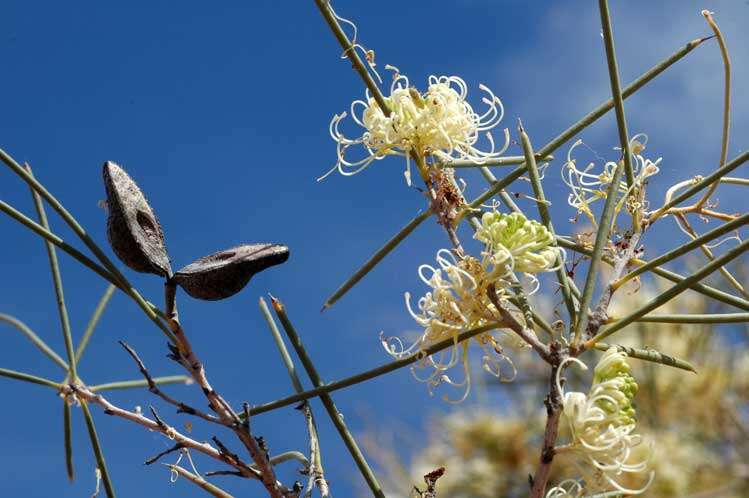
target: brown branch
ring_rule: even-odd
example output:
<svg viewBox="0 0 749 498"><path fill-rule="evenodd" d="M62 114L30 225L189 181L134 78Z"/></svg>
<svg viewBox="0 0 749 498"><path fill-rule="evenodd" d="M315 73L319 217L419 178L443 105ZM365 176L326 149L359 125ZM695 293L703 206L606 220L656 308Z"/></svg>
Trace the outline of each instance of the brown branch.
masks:
<svg viewBox="0 0 749 498"><path fill-rule="evenodd" d="M563 355L560 344L553 341L551 345L552 367L549 382L549 393L544 401L547 409L547 419L544 432L543 445L539 464L531 482L531 498L543 498L551 470L551 466L555 453L555 446L558 433L558 428L563 406L562 393L558 390L557 377Z"/></svg>
<svg viewBox="0 0 749 498"><path fill-rule="evenodd" d="M162 391L155 382L146 368L144 364L137 354L128 344L123 341L118 342L124 348L137 364L139 370L148 383L149 391L162 399L178 408L178 413L184 413L198 417L210 422L225 425L227 425L214 416L201 411L173 398Z"/></svg>
<svg viewBox="0 0 749 498"><path fill-rule="evenodd" d="M253 437L250 430L250 417L242 421L239 416L232 408L213 388L208 380L203 363L199 359L179 321L176 303L176 284L169 280L165 285L165 306L168 318L167 322L175 337L176 344L168 344L170 351L169 357L184 367L200 388L220 421L232 430L248 451L259 472L261 481L272 498L286 498L296 496L294 491L281 484L277 479L272 465L269 460L267 450L262 443L262 439Z"/></svg>
<svg viewBox="0 0 749 498"><path fill-rule="evenodd" d="M440 467L424 475L423 477L427 487L424 491L420 490L418 487L414 486L414 489L420 498L436 498L436 484L439 478L440 478L444 475L446 470L445 467Z"/></svg>
<svg viewBox="0 0 749 498"><path fill-rule="evenodd" d="M638 251L639 243L642 233L641 229L635 229L635 231L629 238L625 239L627 245L623 252L615 258L614 262L612 275L601 296L598 303L590 316L586 330L586 338L591 338L597 333L601 326L607 322L608 318L608 310L610 303L617 288L615 284L624 274L627 269L630 262L636 255ZM575 355L580 354L576 350Z"/></svg>
<svg viewBox="0 0 749 498"><path fill-rule="evenodd" d="M146 465L151 465L156 462L161 458L176 451L178 451L184 448L184 445L181 443L177 443L168 449L161 452L147 459L144 463Z"/></svg>
<svg viewBox="0 0 749 498"><path fill-rule="evenodd" d="M515 317L499 300L497 296L497 291L494 283L490 283L487 288L487 294L490 300L498 310L503 321L511 329L522 339L528 344L546 361L552 363L552 356L549 347L538 339L534 332L519 322Z"/></svg>
<svg viewBox="0 0 749 498"><path fill-rule="evenodd" d="M161 420L153 420L139 413L126 410L114 405L100 394L90 391L87 387L68 383L60 392L65 396L73 395L81 400L97 405L102 408L105 414L118 417L138 424L150 430L163 434L185 448L190 449L232 466L248 478L261 479L261 473L240 460L236 462L231 462L218 450L208 443L201 443L184 435Z"/></svg>

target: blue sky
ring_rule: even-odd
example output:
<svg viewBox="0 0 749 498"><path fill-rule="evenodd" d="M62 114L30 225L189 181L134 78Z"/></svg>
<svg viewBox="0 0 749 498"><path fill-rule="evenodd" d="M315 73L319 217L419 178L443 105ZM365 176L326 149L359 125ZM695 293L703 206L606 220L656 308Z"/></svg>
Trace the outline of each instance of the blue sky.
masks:
<svg viewBox="0 0 749 498"><path fill-rule="evenodd" d="M256 277L240 295L212 304L181 296L181 317L217 388L233 403L262 403L290 393L291 387L257 307L258 297L270 291L284 301L324 379L340 378L387 361L377 333L398 334L415 328L403 305L403 291L423 292L415 270L448 241L430 220L345 298L322 315L319 310L326 297L376 249L423 206L423 198L404 184L401 160L381 161L358 176L314 181L335 162L335 148L327 133L329 120L364 92L311 0L306 2L200 2L115 4L98 2L13 2L4 6L0 48L3 64L0 146L20 161L30 161L37 175L102 245L106 245L101 164L110 159L124 166L141 186L161 220L175 269L207 254L243 242L281 242L292 248L289 261ZM461 0L361 3L337 1L337 12L358 22L362 42L376 50L378 63L398 66L418 86L431 74L460 75L469 85L469 101L483 82L503 100L512 135L519 117L538 147L610 95L596 3ZM723 66L715 43L707 43L626 103L630 131L650 134L650 156L664 156L660 175L650 184L656 200L672 182L713 168L719 156ZM92 493L94 465L80 414L75 413L76 482L66 482L62 446L60 401L42 388L1 380L5 401L0 416L0 496L79 497ZM746 149L749 132L749 64L742 51L749 43L745 28L749 7L744 1L658 2L611 0L622 81L628 82L690 40L710 33L698 11L713 9L734 53L734 120L729 158ZM0 218L0 311L24 320L62 354L63 348L42 241L7 218ZM416 442L429 416L451 409L403 370L334 396L354 432L391 425ZM163 337L127 298L116 294L79 368L91 383L139 377L116 340L124 339L137 349L155 375L181 373L165 359ZM200 496L183 481L171 485L163 468L144 468L141 461L168 446L162 438L93 409L119 496ZM72 325L79 336L106 285L65 255L60 255ZM334 495L350 495L361 487L356 470L317 402L325 462ZM273 453L305 447L303 418L293 409L256 417L254 431L266 438ZM56 378L63 375L10 328L1 324L0 366ZM581 135L592 149L609 158L617 137L612 113ZM28 189L9 172L0 170L0 198L29 214L34 213ZM565 203L556 160L546 178L558 227L574 214ZM161 301L161 282L151 276L127 272L133 283L155 302ZM113 393L110 399L128 408L155 402L146 391ZM261 494L259 485L227 482L228 489ZM173 395L200 402L194 388L173 387ZM476 174L467 174L470 198L484 187ZM73 242L72 234L52 215L52 229ZM657 248L672 232L651 235L649 249ZM739 200L738 192L727 190L720 198L725 205ZM164 407L161 412L176 426L182 420ZM205 440L213 434L198 426L194 437ZM292 479L294 465L286 465L283 478ZM199 470L212 470L211 463L200 461Z"/></svg>

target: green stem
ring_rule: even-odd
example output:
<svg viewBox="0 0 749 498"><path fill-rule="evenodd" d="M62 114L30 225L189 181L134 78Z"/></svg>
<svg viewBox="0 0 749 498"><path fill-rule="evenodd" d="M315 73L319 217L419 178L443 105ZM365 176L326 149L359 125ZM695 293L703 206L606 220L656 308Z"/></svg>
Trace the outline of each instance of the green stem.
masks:
<svg viewBox="0 0 749 498"><path fill-rule="evenodd" d="M732 221L724 224L698 237L693 239L689 242L661 255L638 267L623 277L615 284L617 288L626 282L636 277L644 272L668 262L681 256L692 250L748 223L749 223L749 214L745 214Z"/></svg>
<svg viewBox="0 0 749 498"><path fill-rule="evenodd" d="M637 322L650 323L668 323L691 324L709 324L732 323L745 323L749 322L749 313L722 313L720 314L666 314L646 315L638 319ZM612 323L616 323L616 319L612 318Z"/></svg>
<svg viewBox="0 0 749 498"><path fill-rule="evenodd" d="M749 302L738 297L699 282L695 282L688 287L694 291L740 309L749 310ZM679 274L660 267L653 267L649 271L660 277L675 283L679 283L687 279ZM563 247L574 251L589 257L593 252L578 244L566 240L562 238L557 238L558 244ZM610 258L604 257L603 261L612 267L615 263ZM634 259L632 262L638 264L647 264L647 261Z"/></svg>
<svg viewBox="0 0 749 498"><path fill-rule="evenodd" d="M333 392L344 388L349 387L406 367L424 358L443 350L454 346L475 336L499 328L499 323L494 323L471 329L461 333L455 338L449 338L434 344L422 352L418 352L408 356L346 378L321 385L310 390L253 407L250 411L251 415L260 414L297 403L301 401Z"/></svg>
<svg viewBox="0 0 749 498"><path fill-rule="evenodd" d="M616 347L618 351L626 353L630 357L650 362L668 366L697 373L696 369L688 362L662 353L652 349L647 349L635 348L619 345L611 345L604 343L597 343L594 348L601 351L606 351L612 346Z"/></svg>
<svg viewBox="0 0 749 498"><path fill-rule="evenodd" d="M144 300L137 290L131 287L127 287L116 279L116 277L79 251L65 242L60 237L46 229L0 199L0 210L41 237L50 242L65 252L85 266L106 280L115 285L127 295L134 299L137 303L142 300L152 313L163 318L167 318L163 312L150 302ZM169 329L157 319L157 324L162 331L172 340L173 338Z"/></svg>
<svg viewBox="0 0 749 498"><path fill-rule="evenodd" d="M590 260L579 308L578 319L575 323L573 345L579 344L588 323L588 310L592 300L599 269L602 261L603 251L608 243L612 222L615 216L615 209L618 186L623 172L623 165L621 161L617 166L610 184L607 190L605 204L600 218L593 249Z"/></svg>
<svg viewBox="0 0 749 498"><path fill-rule="evenodd" d="M344 51L344 55L351 61L353 67L362 79L372 96L378 104L385 116L389 117L391 111L388 106L382 93L348 37L343 30L329 6L329 0L315 0L316 5Z"/></svg>
<svg viewBox="0 0 749 498"><path fill-rule="evenodd" d="M16 328L28 338L40 351L66 371L69 370L67 362L63 359L32 330L25 324L12 316L0 313L0 320L8 323Z"/></svg>
<svg viewBox="0 0 749 498"><path fill-rule="evenodd" d="M586 347L589 347L656 309L686 290L693 283L697 282L702 279L745 252L749 247L749 240L746 240L709 263L681 282L673 286L649 302L613 324L605 327L594 337L586 343Z"/></svg>
<svg viewBox="0 0 749 498"><path fill-rule="evenodd" d="M533 149L530 139L521 123L519 127L519 132L529 177L534 193L539 214L543 223L556 241L555 232L548 207L539 172L537 166ZM571 288L562 257L561 251L558 251L556 263L558 267L555 273L557 277L563 297L570 319L570 323L575 323L576 311L572 295ZM557 246L555 241L553 245Z"/></svg>
<svg viewBox="0 0 749 498"><path fill-rule="evenodd" d="M618 66L614 44L612 28L608 4L607 0L599 0L599 8L600 14L610 82L616 117L621 147L623 155L624 169L627 185L631 187L634 183L634 176L631 161L631 153L626 120L624 109Z"/></svg>
<svg viewBox="0 0 749 498"><path fill-rule="evenodd" d="M657 210L649 215L651 222L660 217L667 211L715 182L720 180L723 176L727 175L747 161L749 158L749 151L745 151L724 166L715 170L714 172L698 181L692 186L673 198Z"/></svg>
<svg viewBox="0 0 749 498"><path fill-rule="evenodd" d="M62 384L53 381L48 379L17 371L3 368L0 368L0 377L4 377L22 381L44 386L59 390L62 388Z"/></svg>
<svg viewBox="0 0 749 498"><path fill-rule="evenodd" d="M173 464L165 464L164 465L177 474L185 478L215 498L233 498L233 496L215 485L207 481L199 475L196 475L177 465Z"/></svg>
<svg viewBox="0 0 749 498"><path fill-rule="evenodd" d="M353 436L346 426L343 417L335 405L330 395L326 393L319 396L334 425L372 492L376 498L386 498L382 489ZM288 318L284 307L281 302L273 298L272 303L275 311L292 345L295 349L310 379L315 387L322 387L323 383L304 347L298 334Z"/></svg>
<svg viewBox="0 0 749 498"><path fill-rule="evenodd" d="M431 211L425 211L414 218L395 235L389 240L371 257L348 279L327 299L321 311L323 311L329 308L335 303L366 275L388 254L423 222L432 214Z"/></svg>
<svg viewBox="0 0 749 498"><path fill-rule="evenodd" d="M273 318L265 300L261 297L259 300L259 305L262 313L266 321L281 355L284 364L288 373L295 392L300 393L304 391L304 389L297 373L296 367L287 349L280 332Z"/></svg>
<svg viewBox="0 0 749 498"><path fill-rule="evenodd" d="M434 164L439 168L451 168L455 169L462 168L478 168L500 166L506 166L524 164L526 160L525 156L504 156L502 157L488 159L480 163L468 160L462 160L440 161ZM536 161L543 162L549 162L554 159L554 155L541 156L537 154L535 156Z"/></svg>
<svg viewBox="0 0 749 498"><path fill-rule="evenodd" d="M64 290L59 264L55 247L51 242L44 241L46 248L53 281L59 318L63 334L64 341L69 367L69 375L74 383L77 379L77 375L75 357L72 336L67 308L65 303ZM39 220L42 227L49 231L50 227L44 206L40 195L32 187L31 192ZM26 171L33 179L33 174L31 168L26 164Z"/></svg>
<svg viewBox="0 0 749 498"><path fill-rule="evenodd" d="M722 134L720 159L719 166L725 165L727 158L729 139L731 102L731 64L726 43L720 30L709 11L703 10L702 14L714 32L718 42L724 64L724 88ZM716 181L708 190L697 204L700 208L713 194L719 185Z"/></svg>
<svg viewBox="0 0 749 498"><path fill-rule="evenodd" d="M110 284L105 291L95 309L79 343L75 353L75 363L77 364L80 360L97 325L116 288L115 284Z"/></svg>
<svg viewBox="0 0 749 498"><path fill-rule="evenodd" d="M72 435L71 412L70 406L65 398L62 402L63 408L64 441L65 456L67 475L71 482L74 478L73 452L72 443Z"/></svg>
<svg viewBox="0 0 749 498"><path fill-rule="evenodd" d="M97 467L100 471L103 484L108 498L115 498L116 496L106 464L104 456L92 416L86 401L80 400L81 406L85 419L88 432L95 458L97 462Z"/></svg>
<svg viewBox="0 0 749 498"><path fill-rule="evenodd" d="M126 278L87 233L79 223L49 191L4 151L0 148L0 159L17 175L23 180L49 204L61 217L84 243L113 277L118 284L139 306L143 311L167 337L173 343L174 337L166 326L161 321L150 305L132 286Z"/></svg>

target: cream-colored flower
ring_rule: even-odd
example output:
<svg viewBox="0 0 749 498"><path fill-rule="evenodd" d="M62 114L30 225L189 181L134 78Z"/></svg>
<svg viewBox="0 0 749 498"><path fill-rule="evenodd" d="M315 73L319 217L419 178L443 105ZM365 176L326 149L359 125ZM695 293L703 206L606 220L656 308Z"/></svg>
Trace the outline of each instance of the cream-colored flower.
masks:
<svg viewBox="0 0 749 498"><path fill-rule="evenodd" d="M430 265L420 265L419 276L432 290L418 300L416 311L411 304L410 293L405 294L407 308L416 321L424 330L419 339L407 348L398 337L381 338L385 350L395 358L400 358L426 349L436 343L450 338L456 339L461 332L490 324L497 321L498 314L495 307L488 298L487 291L491 276L479 260L469 256L458 261L449 250L443 249L437 252L437 268ZM465 341L447 350L425 358L418 363L416 368L429 368L431 373L426 377L420 377L413 371L417 379L428 384L431 393L433 388L443 383L463 388L464 392L458 402L466 398L470 390L470 370L468 360L468 346L470 341ZM501 346L491 330L472 338L484 349L483 368L503 380L511 380L516 374L511 361L504 354ZM445 373L460 363L463 365L463 381L454 381ZM503 364L509 365L510 371L509 377L503 370Z"/></svg>
<svg viewBox="0 0 749 498"><path fill-rule="evenodd" d="M608 188L612 181L618 164L612 161L606 162L600 172L596 172L596 164L591 162L584 169L578 169L576 160L572 158L573 151L582 144L582 140L577 140L568 151L567 160L562 169L562 179L571 191L568 197L568 204L576 209L578 213L585 214L595 227L597 224L596 217L589 206L598 200L606 198ZM641 155L646 146L648 139L646 134L638 134L631 139L632 165L635 182L632 187L628 187L625 180L620 181L617 192L621 197L616 207L616 213L620 211L632 189L641 187L649 177L659 173L660 157L654 162ZM632 206L640 209L648 206Z"/></svg>
<svg viewBox="0 0 749 498"><path fill-rule="evenodd" d="M476 231L475 238L487 245L483 254L494 266L493 272L498 275L504 276L513 271L528 273L536 273L554 270L557 266L557 258L564 255L561 249L555 246L553 236L546 227L534 220L529 220L519 213L506 214L493 211L482 214L481 227Z"/></svg>
<svg viewBox="0 0 749 498"><path fill-rule="evenodd" d="M568 446L563 447L562 452L572 452L580 456L583 463L579 467L586 483L587 491L611 488L624 493L635 494L642 493L652 483L653 475L650 471L647 483L639 489L627 489L618 482L624 474L646 474L651 452L642 459L633 459L633 449L643 442L642 437L634 432L636 428L635 412L632 402L638 388L630 372L626 354L613 347L605 352L595 369L593 383L588 394L577 392L568 392L563 395L563 412L568 423L572 440ZM585 364L571 357L568 362L574 362L586 369ZM557 387L562 392L561 385Z"/></svg>
<svg viewBox="0 0 749 498"><path fill-rule="evenodd" d="M398 73L396 68L387 67L396 71L390 90L390 95L384 98L391 114L386 115L375 100L367 91L366 100L357 100L352 103L350 110L352 120L365 130L358 138L347 138L340 129L340 123L348 116L346 112L334 116L330 124L330 134L337 144L337 163L323 178L337 170L343 175L349 176L360 172L373 162L389 155L405 156L407 160L406 176L410 182L409 157L412 152L424 157L432 156L443 161L454 159L466 159L479 163L501 155L509 145L509 131L504 129L504 145L497 151L491 130L499 124L504 112L501 101L484 85L478 86L487 94L481 101L488 106L483 114L476 113L466 99L468 94L467 86L463 80L456 76L429 76L427 92L421 93L411 86L407 77ZM365 155L352 161L345 156L350 146L363 146ZM476 146L481 135L486 135L489 150L481 150Z"/></svg>

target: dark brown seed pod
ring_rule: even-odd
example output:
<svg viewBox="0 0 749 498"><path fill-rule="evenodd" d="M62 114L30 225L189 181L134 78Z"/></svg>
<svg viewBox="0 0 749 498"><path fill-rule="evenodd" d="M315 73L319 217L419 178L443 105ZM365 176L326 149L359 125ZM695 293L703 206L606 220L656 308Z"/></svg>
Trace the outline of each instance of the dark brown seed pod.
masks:
<svg viewBox="0 0 749 498"><path fill-rule="evenodd" d="M132 269L139 272L152 273L169 278L172 273L169 259L165 245L164 236L160 223L139 187L121 167L108 160L103 167L103 175L107 198L108 214L107 233L111 247L122 262Z"/></svg>
<svg viewBox="0 0 749 498"><path fill-rule="evenodd" d="M276 244L264 243L263 244L241 245L201 258L179 270L174 275L173 280L179 285L191 296L197 299L208 300L219 300L232 296L238 292L248 283L252 276L268 268L285 262L289 256L289 249L285 246Z"/></svg>

